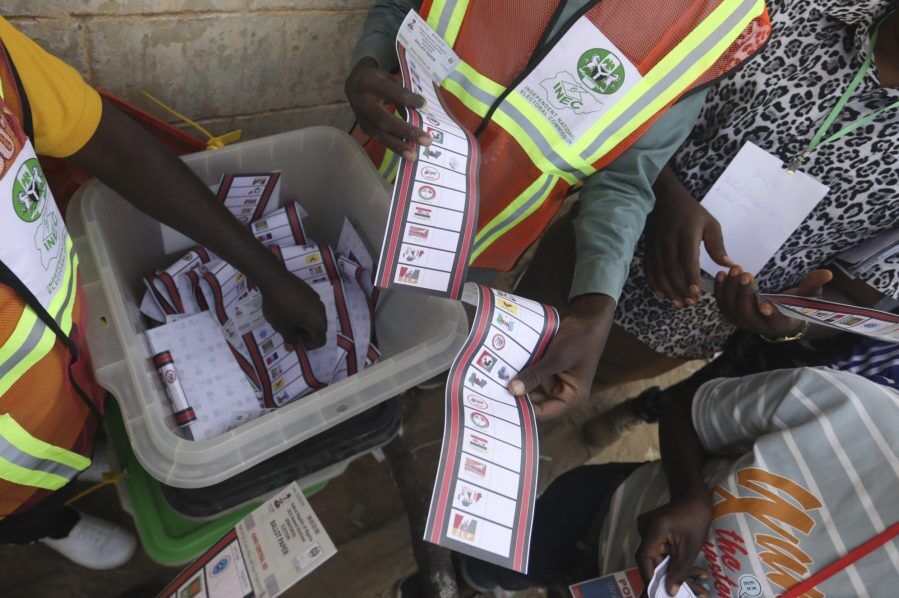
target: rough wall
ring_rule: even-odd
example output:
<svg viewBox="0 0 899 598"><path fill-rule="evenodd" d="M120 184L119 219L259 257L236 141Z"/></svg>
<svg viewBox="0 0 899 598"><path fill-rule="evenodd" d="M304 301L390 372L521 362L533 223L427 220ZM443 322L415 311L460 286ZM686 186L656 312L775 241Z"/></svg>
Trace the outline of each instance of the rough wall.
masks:
<svg viewBox="0 0 899 598"><path fill-rule="evenodd" d="M343 81L347 73L350 54L372 0L13 0L0 3L0 12L29 36L79 70L90 83L106 89L158 115L163 115L139 94L144 89L209 128L215 136L242 127L245 139L316 124L328 124L346 129L353 121L343 96Z"/></svg>

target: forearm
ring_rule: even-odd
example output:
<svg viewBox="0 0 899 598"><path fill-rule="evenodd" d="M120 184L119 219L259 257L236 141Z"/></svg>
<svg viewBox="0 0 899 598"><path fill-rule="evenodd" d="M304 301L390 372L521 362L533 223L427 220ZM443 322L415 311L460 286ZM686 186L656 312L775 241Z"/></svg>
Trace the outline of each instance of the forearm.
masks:
<svg viewBox="0 0 899 598"><path fill-rule="evenodd" d="M577 260L570 297L588 293L603 293L617 300L627 278L636 245L644 228L647 216L653 208L655 200L653 185L667 163L688 134L704 100L704 94L698 94L672 107L632 146L602 171L588 178L580 193L580 211L575 222Z"/></svg>
<svg viewBox="0 0 899 598"><path fill-rule="evenodd" d="M692 391L689 396L679 396L664 409L660 417L659 430L660 447L663 465L668 482L671 500L676 500L688 493L704 487L704 481L702 475L702 467L707 455L693 424L691 411Z"/></svg>
<svg viewBox="0 0 899 598"><path fill-rule="evenodd" d="M245 273L251 273L259 281L284 270L277 258L256 241L252 235L215 197L202 181L179 159L165 148L136 123L106 102L98 130L84 148L71 157L72 162L88 171L141 211L193 239Z"/></svg>

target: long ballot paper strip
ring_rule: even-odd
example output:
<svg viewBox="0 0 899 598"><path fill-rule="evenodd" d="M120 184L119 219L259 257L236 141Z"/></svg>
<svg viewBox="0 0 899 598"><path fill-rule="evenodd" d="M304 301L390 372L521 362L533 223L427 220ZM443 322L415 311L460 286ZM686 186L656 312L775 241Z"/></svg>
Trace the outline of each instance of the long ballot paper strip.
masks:
<svg viewBox="0 0 899 598"><path fill-rule="evenodd" d="M294 482L249 514L198 559L184 570L159 596L166 598L200 597L205 598L273 598L284 592L335 554L337 550L304 496L300 487Z"/></svg>
<svg viewBox="0 0 899 598"><path fill-rule="evenodd" d="M761 298L772 303L784 315L845 332L849 332L888 342L899 343L899 315L888 312L838 303L815 298L778 294L760 294Z"/></svg>
<svg viewBox="0 0 899 598"><path fill-rule="evenodd" d="M540 358L558 329L559 317L555 309L536 302L468 282L462 299L478 307L470 335L450 369L446 391L446 411L443 444L425 535L427 541L521 572L527 572L531 529L536 495L539 451L535 415L528 397L515 397L507 389L508 382L520 371Z"/></svg>
<svg viewBox="0 0 899 598"><path fill-rule="evenodd" d="M461 296L476 228L478 209L478 172L480 161L480 149L475 137L452 117L439 95L438 82L447 72L444 67L459 60L440 38L415 12L411 11L401 27L397 42L397 51L404 87L425 97L426 105L419 109L407 108L406 120L413 126L426 131L433 141L432 145L417 147L418 159L413 162L402 160L394 187L386 232L375 279L377 286L384 288L412 288L421 292L457 299ZM435 60L434 51L439 51L443 59Z"/></svg>

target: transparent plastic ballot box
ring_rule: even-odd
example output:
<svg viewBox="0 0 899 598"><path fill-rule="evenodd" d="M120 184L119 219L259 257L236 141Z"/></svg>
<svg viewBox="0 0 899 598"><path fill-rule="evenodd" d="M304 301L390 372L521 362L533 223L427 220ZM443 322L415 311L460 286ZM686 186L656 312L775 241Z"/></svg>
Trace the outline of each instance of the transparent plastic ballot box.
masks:
<svg viewBox="0 0 899 598"><path fill-rule="evenodd" d="M98 381L111 392L120 406L125 427L137 460L152 477L174 488L202 488L217 484L351 418L448 369L467 336L467 320L461 303L412 292L383 292L376 313L377 344L383 359L372 367L213 439L190 442L177 434L170 422L170 406L153 364L145 332L148 322L138 309L144 292L142 277L168 265L195 244L186 237L173 245L162 224L143 214L94 179L80 189L68 207L67 220L81 263L81 277L89 314L87 339ZM281 171L281 203L298 200L309 216L303 221L310 238L335 247L345 218L351 221L376 259L382 243L389 204L388 189L359 145L346 134L330 127L312 127L186 156L184 160L208 186L218 182L222 174Z"/></svg>

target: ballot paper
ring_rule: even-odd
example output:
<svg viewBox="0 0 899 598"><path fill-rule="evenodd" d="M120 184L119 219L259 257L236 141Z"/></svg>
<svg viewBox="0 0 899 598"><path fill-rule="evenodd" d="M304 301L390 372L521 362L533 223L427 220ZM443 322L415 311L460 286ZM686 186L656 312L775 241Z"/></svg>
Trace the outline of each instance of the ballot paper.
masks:
<svg viewBox="0 0 899 598"><path fill-rule="evenodd" d="M757 275L829 191L826 186L800 171L791 174L785 169L782 161L751 142L747 142L706 195L701 205L719 221L728 256L744 270ZM728 269L712 261L703 244L700 253L700 267L711 276Z"/></svg>
<svg viewBox="0 0 899 598"><path fill-rule="evenodd" d="M456 122L441 99L434 72L433 47L437 43L430 34L423 35L430 26L411 10L401 27L397 43L397 53L405 88L425 97L426 105L421 109L407 108L407 122L431 135L432 143L430 147L418 146L418 160L412 162L402 161L394 186L387 228L375 277L376 285L383 288L404 288L455 299L460 297L466 275L477 222L480 149L474 136ZM426 51L418 42L429 40ZM440 52L444 55L453 51L447 47ZM411 30L422 35L403 35Z"/></svg>
<svg viewBox="0 0 899 598"><path fill-rule="evenodd" d="M214 194L237 219L246 225L272 211L280 202L280 173L275 172L267 173L225 173L211 189ZM161 225L160 229L165 253L174 253L192 245L193 241L181 233L165 225Z"/></svg>
<svg viewBox="0 0 899 598"><path fill-rule="evenodd" d="M645 586L638 569L634 568L571 585L569 590L574 598L636 598L641 595L645 587L647 598L670 598L665 588L666 575L670 560L668 555L656 569L648 586ZM695 598L695 594L686 584L682 584L674 598Z"/></svg>
<svg viewBox="0 0 899 598"><path fill-rule="evenodd" d="M259 219L269 211L269 206L276 206L279 200L280 192L280 173L276 172L264 173L224 174L221 179L216 193L217 197L232 214L244 224L248 224Z"/></svg>
<svg viewBox="0 0 899 598"><path fill-rule="evenodd" d="M446 390L446 412L443 445L425 535L427 541L524 573L527 569L533 513L536 496L539 448L534 411L528 397L514 397L507 389L508 382L520 371L540 358L558 329L559 317L555 309L524 298L467 282L463 300L476 305L477 310L472 331L450 370Z"/></svg>
<svg viewBox="0 0 899 598"><path fill-rule="evenodd" d="M220 326L209 311L193 315L187 316L175 322L150 329L146 333L151 350L149 357L163 351L171 352L181 385L190 405L198 418L188 426L193 440L202 440L223 434L235 426L264 413L260 407L253 388L233 357Z"/></svg>
<svg viewBox="0 0 899 598"><path fill-rule="evenodd" d="M273 598L282 594L338 552L335 546L304 496L298 484L294 482L248 515L198 559L182 572L159 595L164 598Z"/></svg>
<svg viewBox="0 0 899 598"><path fill-rule="evenodd" d="M849 332L892 343L899 342L899 316L888 312L832 302L821 299L780 294L760 294L761 298L772 303L783 315L845 332Z"/></svg>
<svg viewBox="0 0 899 598"><path fill-rule="evenodd" d="M302 222L302 208L295 201L270 213L264 218L255 221L250 224L250 229L257 240L267 247L280 246L305 245L309 243Z"/></svg>

